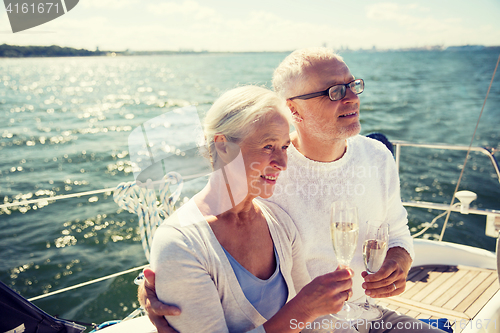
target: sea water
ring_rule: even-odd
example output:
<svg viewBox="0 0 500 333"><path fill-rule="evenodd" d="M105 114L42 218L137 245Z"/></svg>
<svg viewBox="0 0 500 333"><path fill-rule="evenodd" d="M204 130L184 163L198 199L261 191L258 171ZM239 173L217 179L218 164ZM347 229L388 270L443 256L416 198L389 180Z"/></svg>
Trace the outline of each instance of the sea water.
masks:
<svg viewBox="0 0 500 333"><path fill-rule="evenodd" d="M273 70L288 53L230 53L153 56L0 59L0 203L5 203L114 187L119 183L134 180L127 139L134 129L149 120L180 107L193 105L202 116L221 93L238 85L255 84L270 87ZM110 193L106 193L0 210L0 279L27 298L39 295L147 263L141 246L136 216L118 208ZM425 143L469 144L499 55L492 51L446 52L424 52L344 53L343 57L355 77L365 79L365 91L360 95L362 134L381 131L391 139ZM123 276L37 301L36 305L51 314L70 319L96 323L124 317L138 306L134 281L135 272ZM400 171L402 199L450 203L466 153L418 149L403 147ZM460 187L479 193L472 205L481 208L499 209L500 185L487 157L474 152L468 161ZM453 213L444 239L493 250L495 240L484 235L485 218ZM473 145L500 148L500 79L496 76ZM408 208L411 232L420 230L440 212ZM202 187L206 178L199 177L185 184L181 199L189 198ZM183 162L193 175L207 169L196 158L187 154ZM182 137L192 135L191 129L175 122L169 125ZM185 148L173 142L168 149L178 152ZM428 237L434 239L441 229L431 229Z"/></svg>

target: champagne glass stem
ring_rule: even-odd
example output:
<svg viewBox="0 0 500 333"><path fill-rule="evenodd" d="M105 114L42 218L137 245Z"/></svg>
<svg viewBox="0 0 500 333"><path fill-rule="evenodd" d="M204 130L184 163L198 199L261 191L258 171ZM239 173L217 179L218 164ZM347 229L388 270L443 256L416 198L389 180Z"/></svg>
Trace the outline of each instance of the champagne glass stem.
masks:
<svg viewBox="0 0 500 333"><path fill-rule="evenodd" d="M365 308L369 308L369 307L373 306L371 302L369 302L373 299L370 296L366 295L365 304Z"/></svg>
<svg viewBox="0 0 500 333"><path fill-rule="evenodd" d="M365 306L364 304L365 309L367 309L373 306L370 301L371 299L371 297L367 295L364 296L366 296L365 299ZM374 273L366 272L370 275Z"/></svg>

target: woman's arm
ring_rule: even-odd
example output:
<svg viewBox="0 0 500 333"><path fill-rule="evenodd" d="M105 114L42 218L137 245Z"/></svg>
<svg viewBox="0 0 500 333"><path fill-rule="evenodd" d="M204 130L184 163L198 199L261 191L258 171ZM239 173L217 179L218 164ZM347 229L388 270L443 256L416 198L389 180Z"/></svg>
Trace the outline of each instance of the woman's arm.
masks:
<svg viewBox="0 0 500 333"><path fill-rule="evenodd" d="M181 233L175 229L167 226L162 226L156 231L151 254L151 266L155 274L155 282L156 292L160 301L177 305L181 311L180 316L170 316L166 318L171 326L179 332L228 332L223 310L217 289L205 265L205 260L194 250L189 241L185 239Z"/></svg>

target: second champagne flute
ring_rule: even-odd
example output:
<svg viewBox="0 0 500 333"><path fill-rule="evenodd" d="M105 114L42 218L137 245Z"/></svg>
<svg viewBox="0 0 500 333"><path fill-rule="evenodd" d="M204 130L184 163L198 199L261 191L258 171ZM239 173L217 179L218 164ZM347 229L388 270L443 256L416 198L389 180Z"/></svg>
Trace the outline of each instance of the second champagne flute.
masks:
<svg viewBox="0 0 500 333"><path fill-rule="evenodd" d="M367 273L372 274L376 273L381 267L385 259L388 247L389 235L389 225L380 221L367 221L366 236L363 245L363 258ZM369 321L374 320L382 319L382 312L375 306L370 303L370 297L366 295L366 301L362 306L364 311L362 318Z"/></svg>
<svg viewBox="0 0 500 333"><path fill-rule="evenodd" d="M331 209L331 222L330 220L332 242L339 266L347 269L354 255L357 245L359 230L357 207L351 205L346 201L337 201L332 204ZM330 314L334 317L341 320L353 320L359 318L363 310L356 304L345 302L342 309L336 314Z"/></svg>

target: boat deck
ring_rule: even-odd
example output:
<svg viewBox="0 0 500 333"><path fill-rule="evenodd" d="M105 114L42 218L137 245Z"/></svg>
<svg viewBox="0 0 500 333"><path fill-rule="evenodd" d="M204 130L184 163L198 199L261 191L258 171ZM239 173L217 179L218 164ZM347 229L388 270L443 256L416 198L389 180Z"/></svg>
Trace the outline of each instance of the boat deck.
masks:
<svg viewBox="0 0 500 333"><path fill-rule="evenodd" d="M378 304L418 319L425 319L448 318L453 325L454 333L461 332L467 322L474 318L477 314L494 295L500 289L496 270L486 269L464 266L429 265L413 267L408 274L406 290L403 294L378 301Z"/></svg>

